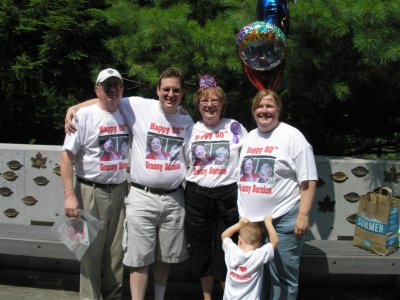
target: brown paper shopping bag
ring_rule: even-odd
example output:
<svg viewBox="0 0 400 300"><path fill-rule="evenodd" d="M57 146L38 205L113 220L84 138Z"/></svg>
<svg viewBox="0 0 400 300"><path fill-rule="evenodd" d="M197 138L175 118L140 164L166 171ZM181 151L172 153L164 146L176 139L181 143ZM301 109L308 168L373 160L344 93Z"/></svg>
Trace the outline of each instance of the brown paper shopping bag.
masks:
<svg viewBox="0 0 400 300"><path fill-rule="evenodd" d="M396 251L398 247L399 213L399 207L400 199L392 197L390 189L381 189L380 191L367 193L367 194L360 197L358 209L355 226L355 230L353 240L353 245L370 251L380 255L387 255Z"/></svg>

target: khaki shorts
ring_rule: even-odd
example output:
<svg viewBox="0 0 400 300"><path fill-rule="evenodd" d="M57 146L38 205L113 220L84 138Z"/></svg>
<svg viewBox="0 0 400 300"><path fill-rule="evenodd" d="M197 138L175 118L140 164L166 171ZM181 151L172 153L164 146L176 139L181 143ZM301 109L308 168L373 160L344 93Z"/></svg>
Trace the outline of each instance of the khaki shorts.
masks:
<svg viewBox="0 0 400 300"><path fill-rule="evenodd" d="M153 194L132 186L126 201L126 215L123 240L124 257L123 261L124 265L132 267L140 267L147 266L153 263L156 259L162 262L169 263L178 263L185 260L189 257L187 249L187 244L184 232L185 209L184 206L184 194L182 189L170 194L164 195Z"/></svg>

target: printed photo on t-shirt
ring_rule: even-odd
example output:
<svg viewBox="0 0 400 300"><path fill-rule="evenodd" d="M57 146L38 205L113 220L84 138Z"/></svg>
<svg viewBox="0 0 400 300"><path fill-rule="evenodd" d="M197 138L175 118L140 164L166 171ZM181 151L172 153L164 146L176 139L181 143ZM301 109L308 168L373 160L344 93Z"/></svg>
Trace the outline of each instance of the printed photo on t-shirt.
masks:
<svg viewBox="0 0 400 300"><path fill-rule="evenodd" d="M127 159L129 155L129 142L128 138L123 138L121 139L120 140L119 146L118 150L119 149L121 153L121 159Z"/></svg>
<svg viewBox="0 0 400 300"><path fill-rule="evenodd" d="M129 152L129 138L127 134L121 135L110 135L100 136L99 139L100 157L100 161L111 161L127 159Z"/></svg>
<svg viewBox="0 0 400 300"><path fill-rule="evenodd" d="M276 158L272 156L245 156L242 162L240 172L240 181L247 182L253 182L262 184L267 185L272 185L275 181L275 175L274 170L275 162Z"/></svg>
<svg viewBox="0 0 400 300"><path fill-rule="evenodd" d="M225 166L228 165L230 156L229 142L225 141L221 142L206 142L202 141L200 142L194 142L191 147L192 155L192 162L194 167L198 166L215 165Z"/></svg>
<svg viewBox="0 0 400 300"><path fill-rule="evenodd" d="M148 133L147 139L146 152L146 159L157 160L163 160L174 161L179 159L179 153L182 148L183 144L183 138L172 137L153 133Z"/></svg>

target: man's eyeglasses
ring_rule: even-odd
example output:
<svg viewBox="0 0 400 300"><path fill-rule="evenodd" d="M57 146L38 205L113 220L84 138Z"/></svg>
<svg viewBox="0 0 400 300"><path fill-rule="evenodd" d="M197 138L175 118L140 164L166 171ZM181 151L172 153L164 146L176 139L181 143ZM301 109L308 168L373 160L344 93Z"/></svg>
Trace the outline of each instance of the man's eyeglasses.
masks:
<svg viewBox="0 0 400 300"><path fill-rule="evenodd" d="M121 83L116 83L112 84L108 83L101 83L100 85L103 90L105 91L109 91L114 88L114 89L118 89L123 87L123 84Z"/></svg>
<svg viewBox="0 0 400 300"><path fill-rule="evenodd" d="M174 94L178 94L182 91L181 90L180 88L171 88L163 87L165 88L161 88L161 89L163 93L164 94L168 94L171 90Z"/></svg>
<svg viewBox="0 0 400 300"><path fill-rule="evenodd" d="M200 100L199 102L201 106L205 107L209 105L210 102L212 106L213 105L217 105L222 101L219 99L202 99L204 100Z"/></svg>

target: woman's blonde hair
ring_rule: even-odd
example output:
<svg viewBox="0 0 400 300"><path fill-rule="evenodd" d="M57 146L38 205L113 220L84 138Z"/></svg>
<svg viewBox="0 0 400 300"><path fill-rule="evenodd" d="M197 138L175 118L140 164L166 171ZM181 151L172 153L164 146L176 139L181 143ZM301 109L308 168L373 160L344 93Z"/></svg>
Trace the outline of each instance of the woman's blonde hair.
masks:
<svg viewBox="0 0 400 300"><path fill-rule="evenodd" d="M222 103L225 103L225 95L224 91L221 87L217 86L218 87L208 87L200 88L194 93L192 102L194 107L198 110L199 106L199 100L205 96L207 97L208 94L211 89L213 89L215 90L218 97Z"/></svg>

